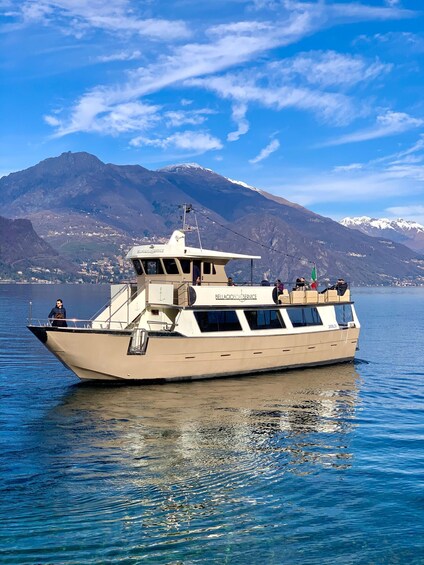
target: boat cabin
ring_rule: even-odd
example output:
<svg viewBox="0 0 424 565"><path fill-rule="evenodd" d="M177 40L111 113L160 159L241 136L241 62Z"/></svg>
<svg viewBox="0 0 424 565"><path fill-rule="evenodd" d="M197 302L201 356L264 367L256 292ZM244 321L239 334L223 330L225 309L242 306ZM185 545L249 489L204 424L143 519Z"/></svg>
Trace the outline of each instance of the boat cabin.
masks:
<svg viewBox="0 0 424 565"><path fill-rule="evenodd" d="M184 231L175 230L167 243L146 245L133 247L128 253L126 258L132 261L137 277L137 288L144 288L147 283L159 282L180 284L185 283L223 286L227 284L227 277L224 266L232 259L243 259L247 260L260 259L260 256L254 256L196 248L186 246Z"/></svg>

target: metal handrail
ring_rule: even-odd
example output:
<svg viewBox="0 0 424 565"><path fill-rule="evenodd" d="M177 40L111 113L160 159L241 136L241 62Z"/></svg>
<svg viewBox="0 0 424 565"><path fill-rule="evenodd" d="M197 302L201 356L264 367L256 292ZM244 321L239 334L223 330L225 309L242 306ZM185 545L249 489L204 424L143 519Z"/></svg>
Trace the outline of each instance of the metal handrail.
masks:
<svg viewBox="0 0 424 565"><path fill-rule="evenodd" d="M67 319L61 319L61 321L66 321L67 325L64 329L68 328L91 329L94 320L90 319L65 318ZM40 318L28 319L28 325L32 326L43 327L58 327L59 330L62 327L58 326L52 326L52 323L50 319ZM114 324L120 324L122 327L124 330L128 325L126 321L113 321Z"/></svg>
<svg viewBox="0 0 424 565"><path fill-rule="evenodd" d="M106 308L111 306L112 301L113 301L121 295L128 287L135 286L135 283L124 283L124 286L121 287L97 312L93 315L91 319L94 321ZM110 317L116 313L115 311ZM138 295L138 291L137 289L137 293Z"/></svg>
<svg viewBox="0 0 424 565"><path fill-rule="evenodd" d="M109 317L103 322L107 323L111 323L114 316L124 307L128 307L133 300L138 297L140 293L145 289L142 287L137 288L134 294L131 293L128 299L122 304L116 310L112 312L111 310L112 302L118 298L122 292L126 290L131 289L132 283L127 283L121 290L112 297L107 306L96 315L96 316L91 319L95 321L98 316L109 306ZM128 309L127 311L127 325L128 323ZM115 323L121 323L120 321Z"/></svg>

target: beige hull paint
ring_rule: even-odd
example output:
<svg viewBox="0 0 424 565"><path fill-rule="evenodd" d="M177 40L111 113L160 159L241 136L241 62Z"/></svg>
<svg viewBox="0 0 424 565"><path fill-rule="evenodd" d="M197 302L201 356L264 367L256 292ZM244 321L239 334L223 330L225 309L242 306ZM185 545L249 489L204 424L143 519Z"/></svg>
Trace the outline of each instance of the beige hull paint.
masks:
<svg viewBox="0 0 424 565"><path fill-rule="evenodd" d="M315 332L279 335L253 336L220 336L216 337L150 336L146 355L128 355L128 348L131 337L131 333L96 332L89 330L72 331L66 330L47 330L47 338L46 347L82 380L133 380L148 381L163 380L167 381L196 379L243 374L280 369L321 365L353 360L358 342L359 328L340 329Z"/></svg>

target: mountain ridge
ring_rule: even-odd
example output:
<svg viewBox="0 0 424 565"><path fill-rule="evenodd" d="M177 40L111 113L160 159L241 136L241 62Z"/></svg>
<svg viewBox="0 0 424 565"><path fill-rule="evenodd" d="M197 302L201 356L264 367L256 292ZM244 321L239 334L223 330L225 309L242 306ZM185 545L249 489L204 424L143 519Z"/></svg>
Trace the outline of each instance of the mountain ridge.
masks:
<svg viewBox="0 0 424 565"><path fill-rule="evenodd" d="M191 203L204 223L199 226L204 247L257 255L261 249L262 259L255 264L256 277L292 281L299 275L309 277L311 265L316 264L321 281L333 280L342 275L354 284L397 284L401 281L418 282L423 281L424 259L405 246L382 238L377 240L356 230L351 229L289 201L238 181L234 181L204 167L175 165L154 172L139 165L123 165L105 164L92 154L67 152L57 157L49 158L30 168L0 179L0 214L9 218L26 217L32 221L35 229L53 248L73 261L110 259L120 264L128 249L135 243L167 239L175 228L181 228L181 204ZM233 265L233 274L243 279L248 277L246 265ZM237 238L235 233L241 233L245 239Z"/></svg>
<svg viewBox="0 0 424 565"><path fill-rule="evenodd" d="M385 218L374 218L367 216L361 216L359 217L347 217L342 219L339 224L351 229L355 229L373 237L386 237L396 242L401 243L413 250L419 253L424 253L424 226L414 221L405 220L401 218L393 220Z"/></svg>

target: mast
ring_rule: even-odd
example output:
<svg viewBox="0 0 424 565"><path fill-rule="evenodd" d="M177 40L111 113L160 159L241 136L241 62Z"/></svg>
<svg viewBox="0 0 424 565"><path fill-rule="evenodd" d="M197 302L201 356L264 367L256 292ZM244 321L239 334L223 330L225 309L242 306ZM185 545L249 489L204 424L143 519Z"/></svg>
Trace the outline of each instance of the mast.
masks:
<svg viewBox="0 0 424 565"><path fill-rule="evenodd" d="M200 235L200 231L198 225L196 212L194 210L192 204L183 204L183 224L182 231L185 232L193 231L193 230L197 231L200 249L203 249ZM190 212L194 212L194 216L195 226L192 226L187 223L187 216Z"/></svg>

